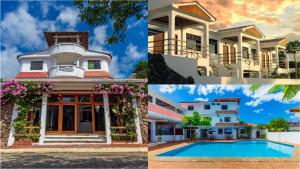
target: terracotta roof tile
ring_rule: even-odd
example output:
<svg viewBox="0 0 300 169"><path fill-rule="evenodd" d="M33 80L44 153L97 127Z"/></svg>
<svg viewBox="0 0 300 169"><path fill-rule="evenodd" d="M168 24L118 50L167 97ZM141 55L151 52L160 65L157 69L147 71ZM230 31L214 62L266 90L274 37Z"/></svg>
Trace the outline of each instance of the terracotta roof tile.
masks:
<svg viewBox="0 0 300 169"><path fill-rule="evenodd" d="M112 78L110 74L108 72L104 71L85 71L84 73L84 77L87 78Z"/></svg>
<svg viewBox="0 0 300 169"><path fill-rule="evenodd" d="M28 78L48 78L48 72L21 72L19 73L18 73L16 77L17 79Z"/></svg>
<svg viewBox="0 0 300 169"><path fill-rule="evenodd" d="M216 114L237 114L237 111L233 110L219 110L221 111L216 111Z"/></svg>
<svg viewBox="0 0 300 169"><path fill-rule="evenodd" d="M245 124L233 123L216 123L215 126L218 127L233 126L247 127L248 126L256 126L254 124L250 124L246 123Z"/></svg>
<svg viewBox="0 0 300 169"><path fill-rule="evenodd" d="M182 120L182 115L181 115L177 113L162 107L149 102L148 103L148 111L150 111L163 115L175 118L181 120Z"/></svg>

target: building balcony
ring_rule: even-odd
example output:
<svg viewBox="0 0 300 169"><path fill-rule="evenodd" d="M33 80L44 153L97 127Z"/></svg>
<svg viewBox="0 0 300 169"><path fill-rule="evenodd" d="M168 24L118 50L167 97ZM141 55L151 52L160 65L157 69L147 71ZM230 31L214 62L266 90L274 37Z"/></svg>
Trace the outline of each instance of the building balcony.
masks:
<svg viewBox="0 0 300 169"><path fill-rule="evenodd" d="M80 55L84 55L85 49L84 47L78 44L74 43L58 43L60 44L56 44L50 47L49 50L50 55L53 55L63 53L74 53Z"/></svg>
<svg viewBox="0 0 300 169"><path fill-rule="evenodd" d="M53 67L49 69L49 78L60 78L64 77L64 78L68 77L73 78L84 78L84 72L85 72L83 68L77 66L71 65L59 65L54 67Z"/></svg>

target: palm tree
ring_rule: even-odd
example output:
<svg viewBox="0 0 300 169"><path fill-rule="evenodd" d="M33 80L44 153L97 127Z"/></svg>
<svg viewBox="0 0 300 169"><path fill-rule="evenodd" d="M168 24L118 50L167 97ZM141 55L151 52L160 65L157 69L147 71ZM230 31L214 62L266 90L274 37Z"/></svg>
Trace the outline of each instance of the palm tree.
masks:
<svg viewBox="0 0 300 169"><path fill-rule="evenodd" d="M296 41L289 42L286 48L286 52L289 53L290 53L294 54L295 68L295 78L297 78L297 73L298 69L297 68L297 64L296 55L297 51L300 51L300 41L296 40Z"/></svg>
<svg viewBox="0 0 300 169"><path fill-rule="evenodd" d="M283 96L282 100L284 101L288 101L294 98L300 90L300 85L274 85L273 87L268 90L269 95L270 94L272 93L283 92L284 95ZM254 84L250 87L250 91L252 91L252 92L257 90L258 89L263 85L260 84Z"/></svg>

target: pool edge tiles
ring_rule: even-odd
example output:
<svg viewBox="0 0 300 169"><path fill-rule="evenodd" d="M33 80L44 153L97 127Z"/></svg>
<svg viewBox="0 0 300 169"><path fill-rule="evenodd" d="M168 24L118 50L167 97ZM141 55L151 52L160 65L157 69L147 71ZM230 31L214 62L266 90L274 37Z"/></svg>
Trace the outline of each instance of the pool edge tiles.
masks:
<svg viewBox="0 0 300 169"><path fill-rule="evenodd" d="M206 141L195 142L191 144L170 150L156 155L158 157L165 157L170 158L174 157L187 158L254 158L252 159L261 158L292 158L296 149L294 145L287 144L266 140L237 140L239 141L226 142L222 141L218 142L204 142ZM233 150L229 150L228 154L224 153L225 154L219 153L213 154L204 150L209 147L199 147L206 144L209 146L216 146L212 148L217 148L217 150L221 150L221 152L226 152L227 145L231 145L231 149L235 149L238 153L231 153ZM257 148L259 148L257 154L253 151L249 153L249 149L245 149L250 143L253 149L254 144L257 144ZM198 155L199 151L199 148L202 148L202 154ZM248 143L248 145L240 145L237 143ZM195 150L189 150L196 146ZM187 151L190 154L186 155ZM217 147L218 143L220 147ZM204 155L203 152L207 152ZM239 149L243 147L244 149Z"/></svg>

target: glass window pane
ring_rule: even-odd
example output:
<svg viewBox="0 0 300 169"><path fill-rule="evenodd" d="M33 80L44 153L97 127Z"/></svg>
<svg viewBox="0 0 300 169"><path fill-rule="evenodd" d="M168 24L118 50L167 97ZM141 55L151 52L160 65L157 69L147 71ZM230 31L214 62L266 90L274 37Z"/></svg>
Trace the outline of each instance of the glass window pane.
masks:
<svg viewBox="0 0 300 169"><path fill-rule="evenodd" d="M82 96L79 96L78 99L79 102L90 102L90 95L86 95Z"/></svg>
<svg viewBox="0 0 300 169"><path fill-rule="evenodd" d="M75 115L75 106L73 105L64 105L63 108L63 126L62 130L65 131L74 131L74 127Z"/></svg>
<svg viewBox="0 0 300 169"><path fill-rule="evenodd" d="M59 106L57 105L48 105L47 115L46 120L46 131L57 131L58 129L58 118Z"/></svg>
<svg viewBox="0 0 300 169"><path fill-rule="evenodd" d="M43 61L31 61L30 70L43 70Z"/></svg>
<svg viewBox="0 0 300 169"><path fill-rule="evenodd" d="M59 102L59 96L57 95L52 95L48 98L48 102Z"/></svg>
<svg viewBox="0 0 300 169"><path fill-rule="evenodd" d="M105 124L104 115L104 111L103 106L97 105L94 106L95 118L95 130L98 131L105 131Z"/></svg>
<svg viewBox="0 0 300 169"><path fill-rule="evenodd" d="M74 96L63 96L63 102L74 102L75 100Z"/></svg>
<svg viewBox="0 0 300 169"><path fill-rule="evenodd" d="M103 96L101 95L95 95L94 98L94 102L103 102Z"/></svg>
<svg viewBox="0 0 300 169"><path fill-rule="evenodd" d="M101 64L100 60L89 60L88 63L88 69L101 69Z"/></svg>

